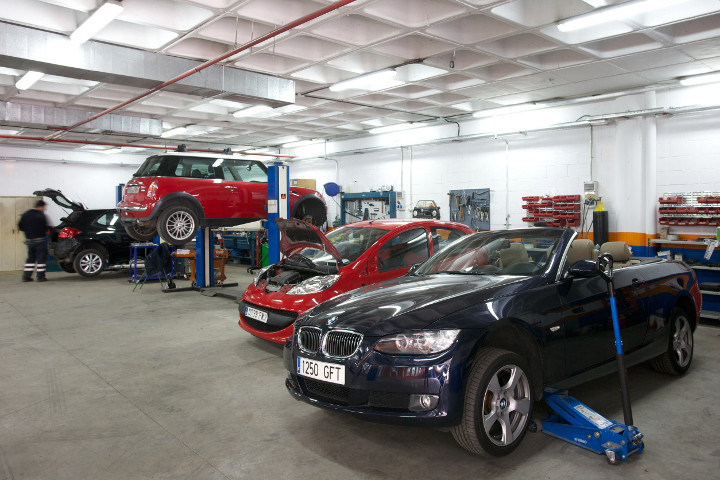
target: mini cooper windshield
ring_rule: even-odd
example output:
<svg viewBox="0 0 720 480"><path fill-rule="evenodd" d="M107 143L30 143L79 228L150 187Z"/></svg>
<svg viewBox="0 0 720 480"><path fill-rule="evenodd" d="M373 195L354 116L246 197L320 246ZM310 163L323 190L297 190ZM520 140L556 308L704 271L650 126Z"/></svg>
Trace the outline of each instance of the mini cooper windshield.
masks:
<svg viewBox="0 0 720 480"><path fill-rule="evenodd" d="M524 275L541 275L550 264L563 232L557 229L539 229L529 236L517 237L516 231L482 233L466 237L449 246L440 253L432 257L416 271L415 275L442 274L477 274Z"/></svg>
<svg viewBox="0 0 720 480"><path fill-rule="evenodd" d="M388 230L366 227L356 227L346 226L334 230L325 235L327 239L331 242L341 256L343 264L347 265L355 261L364 252L378 241ZM309 247L297 252L308 258L317 266L335 265L336 261L333 256L319 249Z"/></svg>

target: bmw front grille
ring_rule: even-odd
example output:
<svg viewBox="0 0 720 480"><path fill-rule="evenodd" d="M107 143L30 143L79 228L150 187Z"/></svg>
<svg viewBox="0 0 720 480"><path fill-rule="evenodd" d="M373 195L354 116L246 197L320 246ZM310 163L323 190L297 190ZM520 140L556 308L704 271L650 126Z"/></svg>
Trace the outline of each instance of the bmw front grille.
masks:
<svg viewBox="0 0 720 480"><path fill-rule="evenodd" d="M332 330L324 336L322 344L322 353L330 357L343 358L349 357L355 353L361 343L363 336L359 333L347 330Z"/></svg>
<svg viewBox="0 0 720 480"><path fill-rule="evenodd" d="M320 343L322 331L316 327L301 327L298 332L298 345L301 350L310 353L317 353L320 347Z"/></svg>

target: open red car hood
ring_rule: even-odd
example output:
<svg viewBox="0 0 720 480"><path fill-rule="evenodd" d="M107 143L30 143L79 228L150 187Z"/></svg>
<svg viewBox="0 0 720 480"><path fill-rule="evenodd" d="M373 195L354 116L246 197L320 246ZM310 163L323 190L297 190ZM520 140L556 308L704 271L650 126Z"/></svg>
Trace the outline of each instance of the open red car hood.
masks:
<svg viewBox="0 0 720 480"><path fill-rule="evenodd" d="M280 241L280 252L283 256L288 257L293 253L304 248L312 248L324 251L332 256L337 262L338 268L343 265L341 256L336 249L320 230L310 224L300 220L294 219L276 219L275 221L279 228L281 236Z"/></svg>

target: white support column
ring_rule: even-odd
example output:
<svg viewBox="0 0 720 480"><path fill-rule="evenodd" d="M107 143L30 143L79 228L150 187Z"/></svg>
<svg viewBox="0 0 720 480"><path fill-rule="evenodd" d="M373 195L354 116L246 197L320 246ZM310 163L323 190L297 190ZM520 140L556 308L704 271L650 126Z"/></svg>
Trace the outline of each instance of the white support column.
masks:
<svg viewBox="0 0 720 480"><path fill-rule="evenodd" d="M644 233L652 235L656 233L657 227L657 120L655 116L649 116L644 119L644 131L643 135L644 145L644 159L645 175L644 179L645 189L645 218ZM649 109L657 107L656 92L654 91L645 92L645 108Z"/></svg>

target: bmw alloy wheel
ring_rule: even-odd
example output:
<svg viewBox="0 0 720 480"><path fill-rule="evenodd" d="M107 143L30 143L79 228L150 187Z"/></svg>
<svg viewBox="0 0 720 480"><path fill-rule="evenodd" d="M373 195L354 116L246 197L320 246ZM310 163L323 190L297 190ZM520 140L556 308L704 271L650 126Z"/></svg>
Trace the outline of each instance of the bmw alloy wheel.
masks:
<svg viewBox="0 0 720 480"><path fill-rule="evenodd" d="M523 432L528 420L531 404L531 395L529 382L525 373L522 369L514 365L506 365L496 372L489 383L484 396L482 416L482 423L486 434L493 443L499 446L509 446Z"/></svg>
<svg viewBox="0 0 720 480"><path fill-rule="evenodd" d="M692 357L693 343L693 339L692 330L688 319L685 315L681 315L675 318L674 327L673 339L672 339L675 358L678 365L682 368L687 367Z"/></svg>
<svg viewBox="0 0 720 480"><path fill-rule="evenodd" d="M168 218L166 222L166 229L169 235L175 240L184 240L191 236L195 228L195 221L191 214L183 210L179 210L172 213Z"/></svg>

